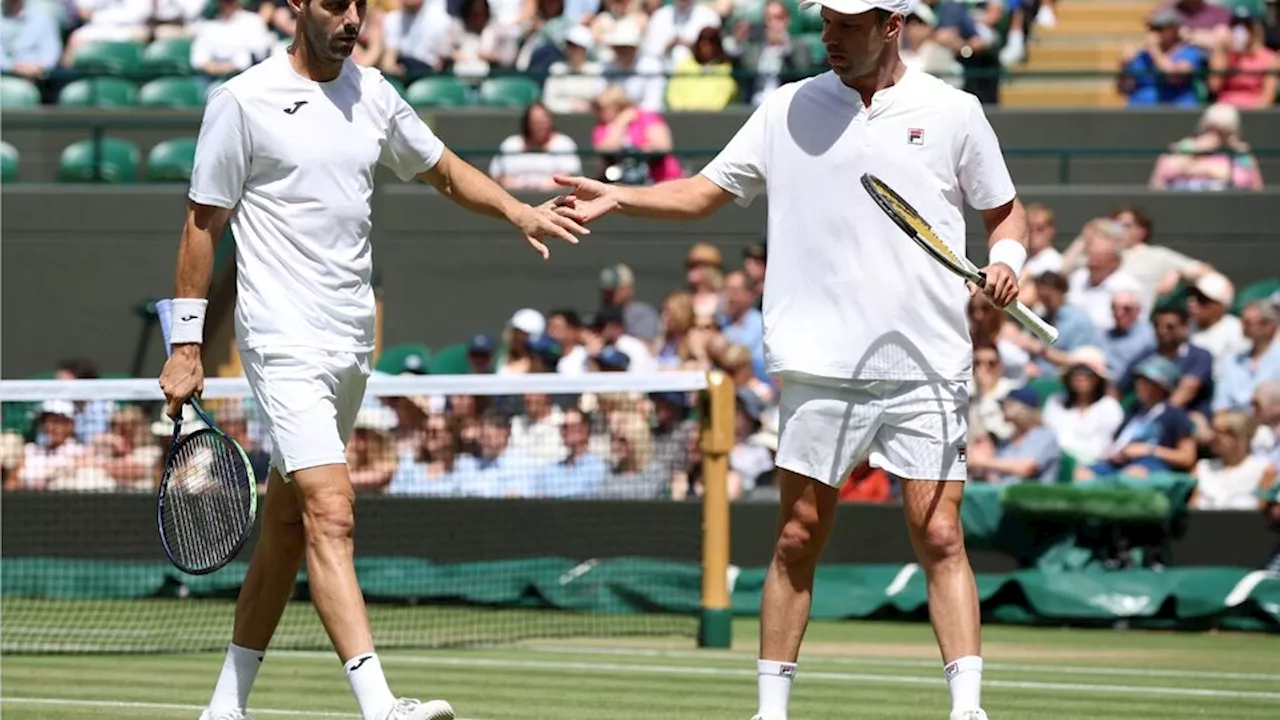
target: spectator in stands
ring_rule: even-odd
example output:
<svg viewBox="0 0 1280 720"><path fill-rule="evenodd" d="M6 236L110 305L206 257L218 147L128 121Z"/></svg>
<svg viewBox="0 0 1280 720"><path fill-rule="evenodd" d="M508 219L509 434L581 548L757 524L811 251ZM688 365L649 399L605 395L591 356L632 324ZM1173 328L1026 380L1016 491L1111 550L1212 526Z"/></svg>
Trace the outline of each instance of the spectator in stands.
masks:
<svg viewBox="0 0 1280 720"><path fill-rule="evenodd" d="M1225 5L1205 0L1172 0L1162 6L1159 11L1176 13L1180 19L1182 32L1188 42L1205 49L1212 48L1225 37L1229 37L1229 27L1233 14Z"/></svg>
<svg viewBox="0 0 1280 720"><path fill-rule="evenodd" d="M1255 454L1267 459L1280 469L1280 381L1268 381L1258 385L1254 393L1253 404L1254 414L1259 423L1258 433L1252 444L1252 449Z"/></svg>
<svg viewBox="0 0 1280 720"><path fill-rule="evenodd" d="M733 103L738 93L738 83L733 77L733 64L724 49L719 28L709 27L700 31L691 53L674 65L672 77L667 86L667 108L672 111L691 111L720 112Z"/></svg>
<svg viewBox="0 0 1280 720"><path fill-rule="evenodd" d="M648 419L641 412L621 411L610 415L609 420L612 460L611 471L597 492L597 496L614 499L630 499L655 500L668 495L671 477L664 466L655 457L653 441Z"/></svg>
<svg viewBox="0 0 1280 720"><path fill-rule="evenodd" d="M1053 431L1059 447L1076 462L1082 465L1089 465L1104 459L1114 437L1124 419L1124 412L1118 401L1108 393L1111 377L1104 352L1098 347L1081 347L1070 354L1063 376L1065 392L1052 396L1047 400L1044 411L1044 424Z"/></svg>
<svg viewBox="0 0 1280 720"><path fill-rule="evenodd" d="M273 40L260 15L244 9L238 0L217 0L214 18L197 24L191 50L190 61L192 69L211 77L225 77L244 71L267 55Z"/></svg>
<svg viewBox="0 0 1280 720"><path fill-rule="evenodd" d="M1003 408L1007 420L1013 429L1011 437L997 447L986 438L979 438L970 445L967 461L970 476L994 485L1005 485L1028 481L1046 483L1056 482L1061 454L1053 432L1042 424L1038 395L1029 388L1019 388L1010 392L1004 399Z"/></svg>
<svg viewBox="0 0 1280 720"><path fill-rule="evenodd" d="M469 340L467 348L467 374L486 374L494 372L494 358L499 346L495 337L487 333L477 333Z"/></svg>
<svg viewBox="0 0 1280 720"><path fill-rule="evenodd" d="M677 392L653 393L650 397L653 409L653 441L655 461L660 465L668 484L668 495L671 480L686 468L688 463L688 446L690 435L698 436L698 423L689 417L688 399L685 394Z"/></svg>
<svg viewBox="0 0 1280 720"><path fill-rule="evenodd" d="M81 23L71 32L67 39L61 64L70 68L80 46L91 43L109 41L144 42L149 34L148 24L153 14L153 3L140 0L72 0Z"/></svg>
<svg viewBox="0 0 1280 720"><path fill-rule="evenodd" d="M1020 281L1021 289L1019 298L1030 307L1034 306L1038 299L1036 291L1036 280L1045 272L1063 273L1063 256L1053 245L1057 230L1053 210L1047 206L1039 203L1032 203L1026 207L1028 230L1028 259L1024 265Z"/></svg>
<svg viewBox="0 0 1280 720"><path fill-rule="evenodd" d="M650 344L655 343L662 331L662 322L658 312L652 305L635 299L635 276L630 267L624 264L616 264L603 269L600 274L601 306L620 309L624 318L624 327L627 334Z"/></svg>
<svg viewBox="0 0 1280 720"><path fill-rule="evenodd" d="M944 46L934 39L934 34L937 18L932 8L924 2L919 2L905 18L901 38L900 56L907 67L937 76L955 87L960 87L963 83L963 67L957 60L952 50Z"/></svg>
<svg viewBox="0 0 1280 720"><path fill-rule="evenodd" d="M1218 191L1236 189L1261 190L1264 184L1257 160L1251 152L1248 144L1240 138L1240 112L1232 106L1218 103L1206 109L1200 120L1197 134L1183 139L1171 145L1168 151L1158 158L1149 181L1151 189L1186 191Z"/></svg>
<svg viewBox="0 0 1280 720"><path fill-rule="evenodd" d="M501 144L489 167L489 174L508 190L549 192L557 187L554 177L559 174L580 174L582 167L576 143L568 136L556 130L554 119L548 109L540 103L536 102L529 105L521 116L521 133L507 137Z"/></svg>
<svg viewBox="0 0 1280 720"><path fill-rule="evenodd" d="M695 320L713 319L720 310L722 300L721 295L724 286L723 259L721 252L716 246L704 242L700 242L693 245L686 254L685 265L687 286L692 295Z"/></svg>
<svg viewBox="0 0 1280 720"><path fill-rule="evenodd" d="M448 397L446 410L457 423L457 452L459 456L466 454L475 455L480 452L479 443L483 416L488 412L493 399L487 396L452 395Z"/></svg>
<svg viewBox="0 0 1280 720"><path fill-rule="evenodd" d="M614 24L604 41L610 50L611 59L606 61L602 69L602 75L607 82L621 88L634 106L650 113L660 113L664 107L666 79L664 68L658 59L641 56L639 50L642 39L642 30L629 18ZM600 97L608 93L608 88Z"/></svg>
<svg viewBox="0 0 1280 720"><path fill-rule="evenodd" d="M633 372L647 373L658 371L658 365L646 343L626 332L625 319L621 310L615 307L604 307L597 312L594 319L593 328L598 335L605 348L615 348L629 359L627 369Z"/></svg>
<svg viewBox="0 0 1280 720"><path fill-rule="evenodd" d="M582 319L576 311L569 309L560 309L552 312L548 317L546 333L560 345L561 356L556 365L556 372L568 375L579 375L586 372L588 352L583 344L582 337L584 326Z"/></svg>
<svg viewBox="0 0 1280 720"><path fill-rule="evenodd" d="M265 493L270 467L270 451L262 446L264 442L270 443L269 433L263 428L251 433L248 409L254 401L243 399L227 399L222 401L206 401L206 410L211 411L225 434L237 442L244 451L254 472L255 477ZM159 468L168 447L153 444L156 460L153 467ZM378 406L384 406L380 399L375 399L371 404ZM395 453L393 437L391 452ZM159 476L153 473L153 479Z"/></svg>
<svg viewBox="0 0 1280 720"><path fill-rule="evenodd" d="M1187 311L1180 306L1169 305L1157 308L1152 315L1157 343L1152 353L1138 362L1121 384L1120 391L1126 394L1133 386L1137 371L1150 357L1161 356L1172 362L1179 371L1179 379L1167 399L1168 405L1207 417L1210 410L1210 402L1214 395L1213 363L1212 356L1205 350L1190 343Z"/></svg>
<svg viewBox="0 0 1280 720"><path fill-rule="evenodd" d="M1019 333L1015 336L1025 351L1031 356L1039 371L1039 376L1055 376L1070 362L1070 354L1079 348L1099 346L1102 341L1098 330L1083 311L1067 302L1069 285L1067 278L1058 272L1046 271L1037 278L1035 285L1043 319L1059 329L1059 338L1053 345L1047 345L1028 333Z"/></svg>
<svg viewBox="0 0 1280 720"><path fill-rule="evenodd" d="M1130 275L1122 271L1120 253L1125 237L1124 229L1115 221L1104 219L1089 222L1084 233L1085 265L1073 271L1069 277L1069 302L1084 311L1094 326L1100 330L1109 330L1112 325L1111 305L1114 294L1121 291L1141 292L1139 283Z"/></svg>
<svg viewBox="0 0 1280 720"><path fill-rule="evenodd" d="M755 490L757 479L773 470L773 455L767 447L750 442L752 437L761 430L763 418L768 408L765 402L749 388L739 387L736 392L735 443L729 454L729 494L732 499Z"/></svg>
<svg viewBox="0 0 1280 720"><path fill-rule="evenodd" d="M507 324L506 333L506 347L498 361L497 374L503 375L512 374L523 374L532 372L533 356L529 349L530 340L534 337L542 335L547 327L544 316L535 309L525 308L516 312Z"/></svg>
<svg viewBox="0 0 1280 720"><path fill-rule="evenodd" d="M1113 326L1102 334L1102 347L1106 355L1108 372L1114 378L1119 378L1140 359L1152 353L1157 345L1153 325L1142 313L1142 304L1136 292L1129 291L1118 291L1112 297Z"/></svg>
<svg viewBox="0 0 1280 720"><path fill-rule="evenodd" d="M994 104L998 102L1000 80L999 76L998 39L988 26L976 20L969 4L950 0L920 0L918 7L924 6L932 10L937 19L932 39L951 52L957 63L963 67L965 72L963 89L979 98L985 104Z"/></svg>
<svg viewBox="0 0 1280 720"><path fill-rule="evenodd" d="M511 447L526 453L539 463L552 463L565 457L566 449L561 439L560 427L563 422L563 414L560 408L553 404L549 395L541 393L526 393L523 397L523 412L511 420Z"/></svg>
<svg viewBox="0 0 1280 720"><path fill-rule="evenodd" d="M971 335L975 345L984 344L993 345L999 353L1005 377L1009 378L1017 385L1021 385L1038 370L1023 347L1024 341L1015 323L1007 321L1004 313L993 306L982 296L975 296L969 300L968 313Z"/></svg>
<svg viewBox="0 0 1280 720"><path fill-rule="evenodd" d="M776 392L771 384L756 375L752 354L745 346L731 341L714 351L712 359L716 367L726 373L739 389L744 388L752 392L767 405L771 405L776 399Z"/></svg>
<svg viewBox="0 0 1280 720"><path fill-rule="evenodd" d="M363 67L378 67L385 53L385 41L383 20L389 0L376 1L367 4L365 23L361 25L359 34L351 56L353 61ZM264 18L270 33L272 29L270 18ZM268 55L274 54L274 48L268 49ZM271 38L275 41L275 35L272 31ZM292 12L285 3L286 10Z"/></svg>
<svg viewBox="0 0 1280 720"><path fill-rule="evenodd" d="M563 60L562 48L567 31L576 24L566 13L566 0L531 0L526 2L521 25L523 31L523 40L516 62L516 68L524 72L535 74L545 73L555 62Z"/></svg>
<svg viewBox="0 0 1280 720"><path fill-rule="evenodd" d="M536 477L534 495L538 497L582 497L596 494L604 483L608 470L605 461L589 450L591 432L589 419L578 408L571 408L564 411L561 435L567 454L563 460L539 470Z"/></svg>
<svg viewBox="0 0 1280 720"><path fill-rule="evenodd" d="M667 69L678 67L692 52L701 32L707 28L720 29L722 19L709 5L693 0L674 0L669 4L664 4L652 12L645 33L643 51L645 56L660 60Z"/></svg>
<svg viewBox="0 0 1280 720"><path fill-rule="evenodd" d="M1212 422L1211 458L1200 460L1192 471L1197 483L1188 502L1191 508L1199 510L1251 510L1265 505L1259 500L1259 492L1276 482L1277 467L1263 458L1250 454L1250 443L1257 429L1258 422L1246 412L1238 410L1218 410L1214 415Z"/></svg>
<svg viewBox="0 0 1280 720"><path fill-rule="evenodd" d="M441 34L438 55L456 76L468 78L483 78L489 75L492 69L510 67L515 62L517 50L513 37L503 28L493 21L488 0L462 0L461 17L451 18L449 25Z"/></svg>
<svg viewBox="0 0 1280 720"><path fill-rule="evenodd" d="M400 7L383 16L383 39L385 50L380 66L383 72L392 75L419 74L437 72L444 68L444 62L439 53L442 35L452 23L443 0L431 0L430 4L422 0L400 0Z"/></svg>
<svg viewBox="0 0 1280 720"><path fill-rule="evenodd" d="M1213 49L1209 65L1213 73L1208 80L1209 89L1215 94L1217 102L1244 109L1262 109L1274 106L1277 98L1277 74L1280 70L1280 55L1264 45L1264 30L1261 21L1249 7L1236 6L1230 27L1230 34L1221 37Z"/></svg>
<svg viewBox="0 0 1280 720"><path fill-rule="evenodd" d="M602 176L609 180L633 184L655 183L683 177L683 170L677 158L672 154L673 142L670 128L660 114L637 107L624 89L617 85L611 85L595 101L597 124L592 134L594 149L601 154Z"/></svg>
<svg viewBox="0 0 1280 720"><path fill-rule="evenodd" d="M1141 361L1133 371L1137 400L1108 451L1106 459L1088 467L1078 468L1076 478L1084 480L1121 473L1129 476L1144 477L1152 473L1166 471L1189 472L1197 459L1196 443L1193 434L1193 423L1186 411L1169 402L1183 375L1176 364L1165 356L1153 355Z"/></svg>
<svg viewBox="0 0 1280 720"><path fill-rule="evenodd" d="M660 370L684 370L693 358L690 348L689 334L694 324L693 308L691 295L684 291L676 291L668 294L663 303L662 318L663 332L655 344L655 354Z"/></svg>
<svg viewBox="0 0 1280 720"><path fill-rule="evenodd" d="M445 496L461 494L462 489L453 474L460 447L460 424L455 417L442 413L435 413L427 416L419 444L408 453L401 456L387 492L394 495L422 495Z"/></svg>
<svg viewBox="0 0 1280 720"><path fill-rule="evenodd" d="M754 81L742 95L754 106L759 106L766 96L782 84L806 73L811 65L809 54L810 50L800 38L792 38L790 31L791 17L787 4L778 0L771 0L765 4L762 24L751 26L746 35L747 41L741 49L739 64L743 70L754 73Z"/></svg>
<svg viewBox="0 0 1280 720"><path fill-rule="evenodd" d="M973 355L973 371L969 421L972 437L986 436L998 443L1006 441L1012 436L1013 428L1005 418L1002 406L1004 398L1018 385L1006 376L1000 355L996 347L987 340L975 340Z"/></svg>
<svg viewBox="0 0 1280 720"><path fill-rule="evenodd" d="M1229 310L1234 301L1234 287L1226 277L1215 271L1199 276L1190 286L1187 299L1188 312L1192 322L1191 343L1208 351L1214 359L1215 377L1219 375L1223 366L1240 353L1245 352L1251 344L1245 337L1240 318L1230 314Z"/></svg>
<svg viewBox="0 0 1280 720"><path fill-rule="evenodd" d="M78 481L86 474L100 476L101 481L90 483L97 488L150 491L155 488L164 451L154 440L150 425L141 409L136 406L120 407L113 415L109 428L89 442L83 455L84 466L77 475ZM76 482L77 489L87 489ZM219 413L219 422L223 423L223 415Z"/></svg>
<svg viewBox="0 0 1280 720"><path fill-rule="evenodd" d="M457 459L454 470L462 494L467 496L497 498L527 496L533 492L535 475L539 466L537 460L523 450L513 447L511 443L511 417L504 413L491 407L481 418L478 442L478 453L463 455Z"/></svg>
<svg viewBox="0 0 1280 720"><path fill-rule="evenodd" d="M109 400L74 401L75 434L80 443L86 443L107 429L115 409L115 404ZM59 363L54 376L56 380L90 380L99 379L100 375L96 366L87 360L73 359Z"/></svg>
<svg viewBox="0 0 1280 720"><path fill-rule="evenodd" d="M351 439L346 448L346 457L350 473L352 486L359 492L383 492L387 488L398 465L398 459L389 434L396 427L396 415L390 408L379 406L367 406L360 409L357 415Z"/></svg>
<svg viewBox="0 0 1280 720"><path fill-rule="evenodd" d="M764 382L769 381L765 368L764 345L764 325L762 312L755 308L755 297L746 274L740 270L728 274L725 278L725 284L723 304L724 309L719 321L721 333L728 341L742 346L749 351L753 370L755 377Z"/></svg>
<svg viewBox="0 0 1280 720"><path fill-rule="evenodd" d="M599 48L597 58L602 62L608 63L613 61L615 52L611 41L622 36L615 33L615 28L622 24L629 25L628 34L633 29L636 38L632 46L638 48L642 41L643 34L647 28L649 17L642 9L638 0L603 0L598 13L592 18L589 27Z"/></svg>
<svg viewBox="0 0 1280 720"><path fill-rule="evenodd" d="M1119 93L1127 96L1129 107L1168 105L1183 107L1197 107L1201 101L1197 78L1207 70L1208 60L1205 50L1185 42L1181 37L1182 17L1176 10L1158 9L1148 20L1148 32L1144 47L1125 53L1118 82Z"/></svg>
<svg viewBox="0 0 1280 720"><path fill-rule="evenodd" d="M69 400L47 400L42 404L34 422L35 440L26 444L20 465L10 478L10 483L6 490L42 490L71 478L78 470L81 463L84 447L75 437L75 407Z"/></svg>
<svg viewBox="0 0 1280 720"><path fill-rule="evenodd" d="M569 29L565 36L564 59L552 64L549 69L549 76L543 86L542 100L551 111L558 113L584 113L591 110L594 101L606 87L601 64L589 60L589 53L595 44L592 32L584 26L578 25Z"/></svg>
<svg viewBox="0 0 1280 720"><path fill-rule="evenodd" d="M758 310L762 310L764 283L767 265L767 240L763 240L759 243L751 244L744 249L744 255L742 269L747 278L751 290L754 297L753 306Z"/></svg>
<svg viewBox="0 0 1280 720"><path fill-rule="evenodd" d="M1241 312L1241 321L1244 331L1251 345L1248 350L1230 357L1222 365L1213 400L1213 410L1238 409L1248 409L1252 404L1256 389L1263 383L1280 380L1280 341L1277 337L1277 326L1280 321L1280 308L1265 299L1252 302Z"/></svg>
<svg viewBox="0 0 1280 720"><path fill-rule="evenodd" d="M43 6L28 6L25 0L3 0L3 12L0 16L0 71L6 74L13 74L35 81L43 78L56 67L63 50L61 32L57 21Z"/></svg>
<svg viewBox="0 0 1280 720"><path fill-rule="evenodd" d="M1124 239L1121 252L1121 271L1137 280L1141 290L1140 298L1146 307L1152 306L1159 295L1174 289L1179 277L1193 279L1213 270L1211 266L1183 254L1168 247L1151 243L1153 223L1149 215L1136 205L1124 204L1112 211L1109 217L1120 224L1124 231Z"/></svg>

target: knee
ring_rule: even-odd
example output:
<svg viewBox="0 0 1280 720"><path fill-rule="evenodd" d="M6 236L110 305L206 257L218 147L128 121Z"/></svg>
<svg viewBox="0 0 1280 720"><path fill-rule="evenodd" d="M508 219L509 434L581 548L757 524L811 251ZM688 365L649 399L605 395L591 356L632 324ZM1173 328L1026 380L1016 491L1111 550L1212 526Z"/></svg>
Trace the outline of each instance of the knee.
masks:
<svg viewBox="0 0 1280 720"><path fill-rule="evenodd" d="M303 513L303 521L308 541L314 544L339 540L346 540L352 538L354 527L354 498L351 492L333 492L316 495L307 499Z"/></svg>
<svg viewBox="0 0 1280 720"><path fill-rule="evenodd" d="M778 536L775 549L775 554L779 562L788 567L804 567L816 564L821 551L820 532L817 513L802 510L794 513L783 524Z"/></svg>
<svg viewBox="0 0 1280 720"><path fill-rule="evenodd" d="M916 530L921 564L928 566L963 558L965 553L963 535L958 516L938 514L929 518L923 527Z"/></svg>

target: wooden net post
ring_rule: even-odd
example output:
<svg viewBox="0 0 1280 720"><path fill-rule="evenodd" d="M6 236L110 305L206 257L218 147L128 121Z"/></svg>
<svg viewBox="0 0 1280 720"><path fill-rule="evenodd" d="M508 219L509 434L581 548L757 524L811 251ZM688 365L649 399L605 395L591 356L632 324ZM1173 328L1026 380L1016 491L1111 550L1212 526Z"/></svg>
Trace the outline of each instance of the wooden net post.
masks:
<svg viewBox="0 0 1280 720"><path fill-rule="evenodd" d="M703 493L702 604L698 642L701 648L729 648L732 641L732 620L728 582L730 549L728 484L729 454L734 444L735 388L731 379L721 371L712 371L708 377L708 386L702 401L701 424L701 447L703 467Z"/></svg>

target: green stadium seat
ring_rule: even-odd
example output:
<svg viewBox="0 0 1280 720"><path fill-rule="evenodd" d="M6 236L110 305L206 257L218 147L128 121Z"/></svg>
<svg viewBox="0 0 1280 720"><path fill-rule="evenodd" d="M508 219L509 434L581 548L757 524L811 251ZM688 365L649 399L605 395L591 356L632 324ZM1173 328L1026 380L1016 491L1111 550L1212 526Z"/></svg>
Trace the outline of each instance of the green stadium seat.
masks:
<svg viewBox="0 0 1280 720"><path fill-rule="evenodd" d="M447 346L435 353L430 368L430 374L435 375L461 375L470 373L470 365L468 357L468 348L466 344L459 343Z"/></svg>
<svg viewBox="0 0 1280 720"><path fill-rule="evenodd" d="M137 181L140 152L135 144L126 140L111 138L102 138L96 173L95 172L95 141L91 139L77 142L65 148L61 154L58 177L61 182L89 182L128 183Z"/></svg>
<svg viewBox="0 0 1280 720"><path fill-rule="evenodd" d="M1280 278L1272 278L1248 285L1238 291L1235 298L1231 312L1237 315L1249 304L1257 300L1264 299L1269 297L1280 291Z"/></svg>
<svg viewBox="0 0 1280 720"><path fill-rule="evenodd" d="M523 109L538 100L540 96L540 86L533 80L519 76L489 78L480 85L478 96L479 104L489 107L501 107Z"/></svg>
<svg viewBox="0 0 1280 720"><path fill-rule="evenodd" d="M1235 11L1237 9L1242 8L1251 12L1258 17L1265 17L1266 5L1266 0L1210 0L1211 4L1219 5Z"/></svg>
<svg viewBox="0 0 1280 720"><path fill-rule="evenodd" d="M425 346L416 344L403 344L383 348L379 355L376 367L379 372L395 375L406 373L426 374L429 370L431 363L431 349Z"/></svg>
<svg viewBox="0 0 1280 720"><path fill-rule="evenodd" d="M109 77L78 79L63 87L58 96L58 105L65 107L126 108L136 105L137 89L135 84L127 80Z"/></svg>
<svg viewBox="0 0 1280 720"><path fill-rule="evenodd" d="M443 108L465 106L470 104L470 90L465 84L455 78L442 76L419 79L408 86L405 97L409 104L416 108L427 107L439 107Z"/></svg>
<svg viewBox="0 0 1280 720"><path fill-rule="evenodd" d="M198 80L188 77L160 77L143 85L138 94L138 104L145 107L190 108L198 108L204 106L206 92Z"/></svg>
<svg viewBox="0 0 1280 720"><path fill-rule="evenodd" d="M154 146L148 154L147 161L146 179L151 182L185 182L189 181L194 161L197 138L176 138L161 142Z"/></svg>
<svg viewBox="0 0 1280 720"><path fill-rule="evenodd" d="M71 62L73 67L78 72L123 76L132 76L140 69L143 48L140 43L130 42L95 42L80 46Z"/></svg>
<svg viewBox="0 0 1280 720"><path fill-rule="evenodd" d="M808 33L797 36L796 40L802 47L802 51L809 53L809 62L818 67L826 67L828 62L824 43L822 42L821 33Z"/></svg>
<svg viewBox="0 0 1280 720"><path fill-rule="evenodd" d="M11 109L38 106L41 101L40 91L34 84L24 78L12 76L1 76L0 81L0 107Z"/></svg>
<svg viewBox="0 0 1280 720"><path fill-rule="evenodd" d="M401 97L406 97L406 86L400 79L393 76L384 75L384 77L389 84L394 88Z"/></svg>
<svg viewBox="0 0 1280 720"><path fill-rule="evenodd" d="M156 39L146 47L142 54L140 62L140 69L143 73L154 76L179 75L191 74L190 55L192 40L185 38Z"/></svg>
<svg viewBox="0 0 1280 720"><path fill-rule="evenodd" d="M1064 391L1065 387L1060 379L1055 376L1047 376L1030 380L1026 385L1027 388L1036 392L1040 402L1040 406L1043 407L1047 400L1054 395Z"/></svg>
<svg viewBox="0 0 1280 720"><path fill-rule="evenodd" d="M0 142L0 180L6 183L17 181L19 173L19 154L16 148L7 142Z"/></svg>

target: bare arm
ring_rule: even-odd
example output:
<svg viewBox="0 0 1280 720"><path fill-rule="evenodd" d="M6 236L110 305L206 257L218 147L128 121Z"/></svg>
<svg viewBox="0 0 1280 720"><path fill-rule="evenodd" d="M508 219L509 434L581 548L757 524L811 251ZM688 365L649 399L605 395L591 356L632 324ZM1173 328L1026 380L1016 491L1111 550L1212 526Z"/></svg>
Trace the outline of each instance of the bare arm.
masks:
<svg viewBox="0 0 1280 720"><path fill-rule="evenodd" d="M214 250L217 239L221 237L232 213L231 209L216 207L189 202L186 219L178 251L175 282L175 298L203 298L207 297L212 278Z"/></svg>
<svg viewBox="0 0 1280 720"><path fill-rule="evenodd" d="M1026 213L1024 207L1019 199L1015 198L1010 202L995 208L981 211L983 222L988 235L989 247L1004 239L1012 239L1022 243L1026 247L1028 240L1028 226Z"/></svg>
<svg viewBox="0 0 1280 720"><path fill-rule="evenodd" d="M577 205L584 219L588 222L611 212L617 212L634 217L670 220L693 220L707 218L733 200L734 196L699 173L691 177L645 186L606 185L597 181L578 177L557 177L557 183L572 188L576 196L588 200Z"/></svg>
<svg viewBox="0 0 1280 720"><path fill-rule="evenodd" d="M1183 376L1170 396L1168 401L1170 405L1181 408L1187 408L1200 390L1202 384L1199 378L1192 376Z"/></svg>
<svg viewBox="0 0 1280 720"><path fill-rule="evenodd" d="M1158 445L1152 446L1152 455L1170 466L1171 470L1184 472L1189 470L1196 464L1196 443L1194 437L1188 436L1179 441L1175 448L1167 448Z"/></svg>

